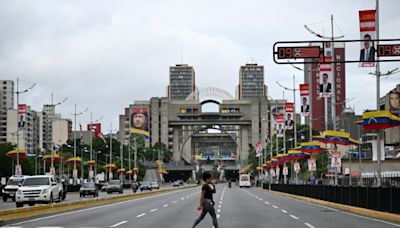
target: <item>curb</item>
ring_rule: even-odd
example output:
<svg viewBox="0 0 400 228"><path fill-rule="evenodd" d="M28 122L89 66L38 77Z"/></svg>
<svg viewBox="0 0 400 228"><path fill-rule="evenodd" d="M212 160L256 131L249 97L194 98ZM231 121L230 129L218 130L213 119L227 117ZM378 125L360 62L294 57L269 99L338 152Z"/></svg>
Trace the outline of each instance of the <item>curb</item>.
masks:
<svg viewBox="0 0 400 228"><path fill-rule="evenodd" d="M347 205L331 202L321 200L308 197L300 196L287 193L280 192L266 189L262 189L264 190L278 195L285 196L291 198L308 202L321 205L330 207L344 211L349 212L356 214L373 218L379 219L396 222L400 222L400 215L387 212L377 211L369 209L363 208Z"/></svg>
<svg viewBox="0 0 400 228"><path fill-rule="evenodd" d="M4 225L5 222L7 222L24 218L40 216L55 213L78 209L86 208L120 202L129 200L133 199L142 198L147 196L158 195L164 193L192 188L195 186L188 186L177 189L170 188L154 192L148 192L140 193L132 194L134 193L123 195L114 196L107 198L99 198L80 200L69 202L56 203L48 205L42 205L38 206L28 207L13 209L9 209L0 211L0 225Z"/></svg>

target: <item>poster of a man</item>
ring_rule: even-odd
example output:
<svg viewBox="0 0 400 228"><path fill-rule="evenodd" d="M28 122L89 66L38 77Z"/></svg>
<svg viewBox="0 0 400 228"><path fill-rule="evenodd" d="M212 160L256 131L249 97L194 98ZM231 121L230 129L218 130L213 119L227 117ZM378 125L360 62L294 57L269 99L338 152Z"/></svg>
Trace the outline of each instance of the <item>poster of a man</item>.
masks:
<svg viewBox="0 0 400 228"><path fill-rule="evenodd" d="M130 121L131 131L133 133L140 134L148 137L149 135L149 121L148 119L149 115L148 108L132 108L131 111Z"/></svg>
<svg viewBox="0 0 400 228"><path fill-rule="evenodd" d="M375 49L371 41L371 35L369 34L365 34L363 38L364 40L363 44L364 46L360 51L360 61L365 62L371 62L375 61Z"/></svg>
<svg viewBox="0 0 400 228"><path fill-rule="evenodd" d="M389 94L389 104L391 109L400 109L400 92L395 91L397 90L392 90Z"/></svg>
<svg viewBox="0 0 400 228"><path fill-rule="evenodd" d="M332 88L332 84L329 81L329 75L327 73L323 73L322 78L322 84L321 82L320 87L319 89L320 93L331 93Z"/></svg>
<svg viewBox="0 0 400 228"><path fill-rule="evenodd" d="M308 99L307 97L302 97L302 101L301 112L303 113L307 113L309 112L309 108Z"/></svg>
<svg viewBox="0 0 400 228"><path fill-rule="evenodd" d="M285 128L289 130L292 130L294 127L294 121L292 117L292 113L287 113L287 117L285 121Z"/></svg>

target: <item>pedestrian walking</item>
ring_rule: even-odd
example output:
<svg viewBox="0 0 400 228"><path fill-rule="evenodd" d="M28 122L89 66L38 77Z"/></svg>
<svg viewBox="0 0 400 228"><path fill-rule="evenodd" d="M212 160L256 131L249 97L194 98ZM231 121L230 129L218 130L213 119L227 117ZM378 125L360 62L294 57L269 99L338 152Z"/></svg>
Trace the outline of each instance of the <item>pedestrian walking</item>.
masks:
<svg viewBox="0 0 400 228"><path fill-rule="evenodd" d="M216 192L216 189L214 184L212 181L212 175L209 173L205 172L202 177L204 184L202 187L201 195L200 199L200 203L197 210L201 211L201 212L200 216L196 219L192 227L193 228L195 227L203 220L207 213L209 213L212 218L214 227L218 228L218 224L216 215L214 207L215 204L213 198L213 194L217 193Z"/></svg>

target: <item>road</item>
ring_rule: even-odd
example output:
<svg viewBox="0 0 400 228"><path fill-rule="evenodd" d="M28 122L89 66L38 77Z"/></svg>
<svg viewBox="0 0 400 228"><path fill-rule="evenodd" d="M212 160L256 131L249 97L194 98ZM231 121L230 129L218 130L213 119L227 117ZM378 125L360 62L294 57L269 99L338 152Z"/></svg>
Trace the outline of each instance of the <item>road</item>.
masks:
<svg viewBox="0 0 400 228"><path fill-rule="evenodd" d="M219 223L219 227L254 228L268 227L273 228L295 228L299 227L310 228L316 227L329 228L341 227L346 228L387 228L400 227L399 224L364 217L341 211L327 207L304 202L277 195L257 188L243 189L236 187L228 188L220 183L217 188L217 192L214 196ZM171 228L189 228L198 215L196 208L199 201L200 188L196 187L169 193L102 206L53 215L19 222L8 226L9 227L90 227L125 227L152 228L156 227ZM212 228L211 218L207 215L198 228Z"/></svg>
<svg viewBox="0 0 400 228"><path fill-rule="evenodd" d="M73 193L68 193L66 198L64 202L69 202L79 200L81 200L90 199L94 197L90 195L82 198L80 198L79 193L75 192L71 192ZM0 210L11 209L17 208L16 207L16 203L14 202L10 199L8 199L7 202L0 201ZM103 198L107 198L115 195L119 195L118 193L106 194L108 193L99 191L99 197ZM122 194L131 194L133 190L129 189L124 189L124 193ZM169 185L167 186L162 186L163 189L171 187ZM24 207L29 207L29 206L25 204ZM158 190L154 190L152 191L156 191Z"/></svg>

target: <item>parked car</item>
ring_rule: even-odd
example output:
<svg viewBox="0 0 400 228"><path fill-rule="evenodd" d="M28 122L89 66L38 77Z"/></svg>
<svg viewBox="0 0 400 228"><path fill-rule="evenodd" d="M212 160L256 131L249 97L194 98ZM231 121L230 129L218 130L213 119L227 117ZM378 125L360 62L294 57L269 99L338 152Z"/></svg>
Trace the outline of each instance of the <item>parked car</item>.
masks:
<svg viewBox="0 0 400 228"><path fill-rule="evenodd" d="M11 177L10 177L6 185L2 191L2 197L4 202L6 202L8 198L11 198L14 202L15 200L15 196L16 192L21 184L22 184L25 178L25 176L13 176Z"/></svg>
<svg viewBox="0 0 400 228"><path fill-rule="evenodd" d="M160 189L160 186L158 182L151 182L151 188L154 189Z"/></svg>
<svg viewBox="0 0 400 228"><path fill-rule="evenodd" d="M140 191L147 190L153 191L152 190L152 186L150 182L141 182L139 189L140 187Z"/></svg>
<svg viewBox="0 0 400 228"><path fill-rule="evenodd" d="M108 182L107 193L110 194L114 192L117 192L121 194L123 193L123 185L121 181L122 180L111 180Z"/></svg>
<svg viewBox="0 0 400 228"><path fill-rule="evenodd" d="M108 187L108 185L106 182L103 186L102 184L101 190L102 192L106 192Z"/></svg>
<svg viewBox="0 0 400 228"><path fill-rule="evenodd" d="M98 197L98 190L95 184L96 183L91 182L89 183L85 183L81 186L80 191L80 197L85 197L87 195L93 195L93 197Z"/></svg>
<svg viewBox="0 0 400 228"><path fill-rule="evenodd" d="M184 184L184 181L183 180L179 180L180 187L181 186L185 185Z"/></svg>
<svg viewBox="0 0 400 228"><path fill-rule="evenodd" d="M180 187L180 182L178 181L174 181L172 184L173 187Z"/></svg>
<svg viewBox="0 0 400 228"><path fill-rule="evenodd" d="M35 205L37 203L45 203L50 204L54 202L54 200L61 202L63 197L63 188L61 184L57 182L55 178L51 175L38 175L26 177L22 184L18 189L16 193L16 207L23 207L24 204L27 204L31 206Z"/></svg>

